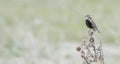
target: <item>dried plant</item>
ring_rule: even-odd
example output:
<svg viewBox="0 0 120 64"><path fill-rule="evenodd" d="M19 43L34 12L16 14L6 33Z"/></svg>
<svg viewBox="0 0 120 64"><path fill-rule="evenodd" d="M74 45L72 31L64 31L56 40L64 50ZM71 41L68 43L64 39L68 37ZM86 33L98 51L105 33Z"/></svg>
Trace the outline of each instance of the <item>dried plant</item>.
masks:
<svg viewBox="0 0 120 64"><path fill-rule="evenodd" d="M90 36L88 43L84 40L82 42L81 46L78 46L76 49L77 51L81 53L81 58L82 56L83 60L82 64L104 64L103 52L102 47L102 43L100 39L99 42L94 41L96 40L94 36L93 38L93 36L95 32L96 31L92 31L90 32L89 33L89 38ZM94 44L96 43L99 43L98 47Z"/></svg>

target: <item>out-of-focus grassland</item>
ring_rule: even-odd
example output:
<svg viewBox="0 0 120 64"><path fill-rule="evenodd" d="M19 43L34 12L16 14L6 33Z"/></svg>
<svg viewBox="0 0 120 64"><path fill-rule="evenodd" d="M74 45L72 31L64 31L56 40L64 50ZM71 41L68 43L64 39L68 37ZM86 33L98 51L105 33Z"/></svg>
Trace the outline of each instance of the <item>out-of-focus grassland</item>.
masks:
<svg viewBox="0 0 120 64"><path fill-rule="evenodd" d="M15 62L24 62L21 64L29 64L31 60L32 60L37 63L32 63L35 64L46 64L48 63L43 63L48 61L49 64L54 64L53 62L57 63L58 64L69 64L64 62L68 62L72 64L76 62L76 64L77 64L82 61L80 61L75 59L74 56L68 55L67 54L66 50L69 50L70 46L76 46L72 43L77 43L81 41L83 39L88 38L88 37L87 33L89 29L85 26L84 19L85 14L89 14L94 17L93 18L94 20L101 32L101 36L104 41L105 42L103 43L115 45L113 44L119 44L120 39L120 20L120 7L119 0L69 0L0 0L0 57L1 61L0 62L4 64L10 64L9 61L12 64L15 64ZM15 58L20 58L19 60L15 60ZM69 61L65 59L69 59L68 58L73 61ZM62 59L61 59L60 55L63 55ZM118 59L120 59L120 56L117 56ZM2 59L5 59L9 62L7 62ZM65 58L64 59L64 54L66 54ZM14 59L10 61L9 59ZM72 50L72 53L77 54L73 52ZM69 53L71 53L70 50ZM36 59L32 59L33 58L34 58Z"/></svg>

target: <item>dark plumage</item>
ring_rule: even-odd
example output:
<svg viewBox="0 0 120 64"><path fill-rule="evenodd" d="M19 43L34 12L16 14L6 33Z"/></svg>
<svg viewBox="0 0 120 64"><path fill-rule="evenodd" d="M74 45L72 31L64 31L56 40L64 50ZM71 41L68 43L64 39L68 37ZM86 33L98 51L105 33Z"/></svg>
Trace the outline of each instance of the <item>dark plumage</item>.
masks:
<svg viewBox="0 0 120 64"><path fill-rule="evenodd" d="M90 16L91 15L86 15L85 18L86 16L85 22L87 27L93 30L94 31L98 31L99 34L100 32L97 27L96 24L95 24Z"/></svg>
<svg viewBox="0 0 120 64"><path fill-rule="evenodd" d="M86 20L86 24L88 28L93 29L94 28L91 22L89 21L91 20L86 19L85 22Z"/></svg>

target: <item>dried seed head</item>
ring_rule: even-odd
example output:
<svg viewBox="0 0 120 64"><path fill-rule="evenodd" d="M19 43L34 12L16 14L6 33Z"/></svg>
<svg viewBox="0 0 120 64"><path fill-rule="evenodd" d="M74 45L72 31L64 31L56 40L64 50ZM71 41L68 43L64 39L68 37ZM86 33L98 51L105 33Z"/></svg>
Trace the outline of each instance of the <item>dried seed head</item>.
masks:
<svg viewBox="0 0 120 64"><path fill-rule="evenodd" d="M80 47L76 47L76 49L78 52L82 49Z"/></svg>
<svg viewBox="0 0 120 64"><path fill-rule="evenodd" d="M90 42L94 42L94 38L90 38L89 40Z"/></svg>
<svg viewBox="0 0 120 64"><path fill-rule="evenodd" d="M80 56L83 58L85 58L85 56L83 55Z"/></svg>

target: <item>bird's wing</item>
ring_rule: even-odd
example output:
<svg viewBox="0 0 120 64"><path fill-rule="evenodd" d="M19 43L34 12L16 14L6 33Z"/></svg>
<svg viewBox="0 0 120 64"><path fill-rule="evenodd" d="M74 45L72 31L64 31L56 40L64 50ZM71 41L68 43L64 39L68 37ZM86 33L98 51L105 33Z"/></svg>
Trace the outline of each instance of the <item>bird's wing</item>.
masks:
<svg viewBox="0 0 120 64"><path fill-rule="evenodd" d="M100 34L100 32L97 27L93 20L91 18L92 25L96 31L97 30Z"/></svg>

